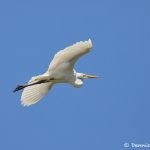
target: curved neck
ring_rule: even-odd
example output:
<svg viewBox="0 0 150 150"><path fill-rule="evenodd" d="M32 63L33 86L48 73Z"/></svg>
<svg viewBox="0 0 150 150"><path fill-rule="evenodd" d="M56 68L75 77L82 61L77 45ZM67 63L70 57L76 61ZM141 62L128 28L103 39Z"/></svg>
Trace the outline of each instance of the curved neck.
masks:
<svg viewBox="0 0 150 150"><path fill-rule="evenodd" d="M79 73L74 70L75 80L73 83L73 86L78 88L82 86L83 84L82 73Z"/></svg>

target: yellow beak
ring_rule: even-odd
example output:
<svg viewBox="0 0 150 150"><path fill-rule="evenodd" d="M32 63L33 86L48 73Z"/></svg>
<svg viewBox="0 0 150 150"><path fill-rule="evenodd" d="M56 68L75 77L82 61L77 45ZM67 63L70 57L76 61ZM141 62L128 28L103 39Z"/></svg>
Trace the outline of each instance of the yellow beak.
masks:
<svg viewBox="0 0 150 150"><path fill-rule="evenodd" d="M97 76L89 75L85 75L87 79L88 78L100 78Z"/></svg>

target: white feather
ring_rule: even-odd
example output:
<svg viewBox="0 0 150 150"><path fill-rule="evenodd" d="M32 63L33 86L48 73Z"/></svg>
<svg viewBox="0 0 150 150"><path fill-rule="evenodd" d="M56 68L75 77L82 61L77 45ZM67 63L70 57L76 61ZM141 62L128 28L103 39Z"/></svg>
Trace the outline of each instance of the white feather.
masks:
<svg viewBox="0 0 150 150"><path fill-rule="evenodd" d="M86 78L96 78L96 76L92 76L80 73L77 73L74 69L74 65L79 58L84 55L88 53L92 47L92 43L90 39L87 41L81 41L74 44L68 47L67 47L63 50L61 50L57 53L55 55L47 70L44 74L32 77L30 81L28 82L28 86L24 89L21 97L21 101L22 105L27 106L29 106L36 103L46 95L51 87L55 84L58 83L68 83L76 87L81 87L82 84L83 86L83 79ZM37 81L37 83L40 81L47 81L47 83L35 84ZM17 92L17 87L16 90Z"/></svg>
<svg viewBox="0 0 150 150"><path fill-rule="evenodd" d="M49 73L59 67L59 65L60 65L67 62L68 63L70 64L70 69L74 70L73 69L74 65L77 60L82 56L90 51L92 47L92 43L90 39L87 41L81 41L74 44L65 48L64 50L60 50L60 51L56 53L52 61L49 66L48 71Z"/></svg>
<svg viewBox="0 0 150 150"><path fill-rule="evenodd" d="M48 83L37 84L32 86L26 87L23 91L21 98L21 102L23 106L29 106L36 103L46 95L51 87L52 87L53 83L50 82Z"/></svg>

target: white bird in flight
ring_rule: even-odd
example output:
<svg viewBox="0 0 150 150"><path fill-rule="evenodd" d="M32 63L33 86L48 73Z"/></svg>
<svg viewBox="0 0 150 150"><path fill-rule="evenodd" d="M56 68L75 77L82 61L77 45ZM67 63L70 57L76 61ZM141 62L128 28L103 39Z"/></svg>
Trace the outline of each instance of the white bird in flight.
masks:
<svg viewBox="0 0 150 150"><path fill-rule="evenodd" d="M82 86L83 84L83 79L86 78L97 78L97 76L89 75L81 73L76 72L74 68L74 66L76 62L80 57L89 52L92 47L92 43L90 39L87 41L81 41L68 47L63 50L61 50L57 53L55 55L47 70L44 74L32 77L27 84L23 85L18 85L14 91L14 92L24 89L21 98L21 102L23 106L29 106L36 103L45 96L55 83L68 83L78 88Z"/></svg>

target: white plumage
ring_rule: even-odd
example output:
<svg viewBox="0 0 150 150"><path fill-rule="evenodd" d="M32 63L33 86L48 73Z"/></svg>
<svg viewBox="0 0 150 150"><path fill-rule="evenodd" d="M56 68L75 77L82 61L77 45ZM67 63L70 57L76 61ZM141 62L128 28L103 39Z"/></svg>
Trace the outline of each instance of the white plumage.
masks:
<svg viewBox="0 0 150 150"><path fill-rule="evenodd" d="M30 104L34 104L44 97L46 94L47 96L48 91L49 91L53 84L52 82L48 83L44 83L38 84L31 86L26 87L23 91L21 98L21 101L22 105L27 106L32 105Z"/></svg>
<svg viewBox="0 0 150 150"><path fill-rule="evenodd" d="M44 74L33 77L31 79L26 85L19 85L14 91L14 92L19 90L24 89L21 98L21 103L25 106L29 106L36 103L37 102L45 96L55 83L68 83L74 86L75 87L81 87L83 84L83 79L86 78L97 78L97 76L86 75L86 74L81 73L77 73L74 68L74 65L77 60L78 59L83 55L89 52L92 47L92 43L90 39L87 41L81 41L68 47L63 50L61 50L57 53L55 55L47 70Z"/></svg>

